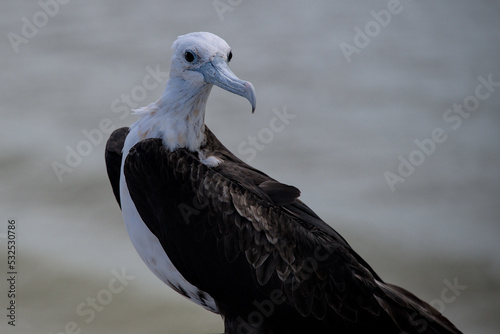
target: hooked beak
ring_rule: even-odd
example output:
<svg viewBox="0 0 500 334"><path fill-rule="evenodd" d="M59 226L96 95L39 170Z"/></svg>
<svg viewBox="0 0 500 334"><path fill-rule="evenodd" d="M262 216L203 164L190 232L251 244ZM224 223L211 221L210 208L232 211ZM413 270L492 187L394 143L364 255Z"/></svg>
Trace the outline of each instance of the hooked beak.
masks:
<svg viewBox="0 0 500 334"><path fill-rule="evenodd" d="M204 77L205 82L215 85L223 89L246 98L251 103L252 109L252 113L254 112L256 105L255 91L252 84L250 82L241 80L230 70L226 61L221 56L217 56L210 62L206 63L196 70L200 72Z"/></svg>

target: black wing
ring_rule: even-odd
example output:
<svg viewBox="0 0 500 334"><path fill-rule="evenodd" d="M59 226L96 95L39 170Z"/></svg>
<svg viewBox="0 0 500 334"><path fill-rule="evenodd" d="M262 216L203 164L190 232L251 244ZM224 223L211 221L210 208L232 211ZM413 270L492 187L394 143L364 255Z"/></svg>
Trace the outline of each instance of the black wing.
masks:
<svg viewBox="0 0 500 334"><path fill-rule="evenodd" d="M285 333L368 332L379 330L388 333L412 332L419 333L460 333L440 313L405 290L384 283L366 263L351 248L344 239L298 199L299 191L294 187L281 184L263 173L245 164L233 155L207 130L207 151L223 161L218 167L208 167L200 162L197 154L180 148L171 153L164 148L160 139L148 139L134 146L127 157L124 171L131 196L144 222L160 241L165 251L178 270L188 281L214 298L226 323L226 331L235 332L243 327L258 328L263 332Z"/></svg>
<svg viewBox="0 0 500 334"><path fill-rule="evenodd" d="M106 144L105 153L105 158L108 177L110 181L113 191L115 197L121 208L120 191L119 187L120 183L120 175L122 156L122 151L124 144L126 138L129 132L129 127L123 127L114 131L111 135Z"/></svg>

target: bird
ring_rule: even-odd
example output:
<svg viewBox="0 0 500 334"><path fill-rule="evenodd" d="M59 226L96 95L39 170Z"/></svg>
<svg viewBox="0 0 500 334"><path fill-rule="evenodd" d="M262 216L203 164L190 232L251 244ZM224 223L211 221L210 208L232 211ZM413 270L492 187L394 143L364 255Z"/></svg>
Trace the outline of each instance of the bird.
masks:
<svg viewBox="0 0 500 334"><path fill-rule="evenodd" d="M105 148L106 169L114 195L120 207L127 232L135 249L147 266L158 278L177 292L209 311L220 314L224 323L224 333L280 334L307 333L461 333L452 323L433 307L401 287L385 282L333 227L325 222L300 199L300 191L296 187L282 183L244 162L228 150L204 123L208 97L214 85L249 100L253 113L256 107L255 89L250 82L239 79L228 67L234 53L225 40L210 32L195 32L179 36L173 43L169 77L164 92L157 101L135 111L139 118L131 126L117 129L110 135Z"/></svg>

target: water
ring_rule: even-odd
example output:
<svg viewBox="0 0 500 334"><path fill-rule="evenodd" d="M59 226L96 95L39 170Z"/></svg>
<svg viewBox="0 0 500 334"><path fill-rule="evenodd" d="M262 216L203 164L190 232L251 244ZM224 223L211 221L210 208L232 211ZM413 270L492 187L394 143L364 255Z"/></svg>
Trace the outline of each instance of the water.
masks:
<svg viewBox="0 0 500 334"><path fill-rule="evenodd" d="M303 200L347 239L385 280L401 285L442 310L463 332L496 333L499 329L500 266L499 155L500 90L479 89L482 100L472 98L481 83L479 77L500 81L500 5L490 1L419 2L402 1L390 18L378 15L381 25L370 12L386 10L388 2L276 1L271 4L245 1L219 14L211 1L194 4L174 2L128 2L116 1L73 2L43 10L37 2L2 2L0 6L2 35L1 128L2 221L0 225L2 277L7 275L6 234L9 217L17 220L17 245L16 328L7 325L8 286L3 277L0 298L2 313L0 331L10 333L107 333L215 333L223 330L220 318L183 299L155 278L137 256L126 233L106 176L103 155L107 127L130 125L134 120L125 105L141 106L155 100L161 93L171 54L170 45L178 35L203 29L218 34L232 46L234 57L230 67L240 78L252 81L257 93L257 111L252 115L247 101L214 87L208 106L206 123L234 153L277 179L301 188ZM393 192L383 175L388 171L398 175L399 157L419 163L404 181L395 183ZM86 153L80 158L70 156L72 167L58 178L52 163L67 165L66 157L72 150ZM268 133L276 112L295 116L277 124L280 130ZM122 288L109 285L118 271L130 278ZM467 101L470 115L466 117L447 110ZM465 289L454 296L444 289L456 279ZM260 149L249 154L249 135L260 138ZM348 44L358 49L347 60L340 46ZM15 51L8 37L11 32L23 38ZM143 79L155 70L158 74L146 90ZM356 27L367 33L363 38Z"/></svg>

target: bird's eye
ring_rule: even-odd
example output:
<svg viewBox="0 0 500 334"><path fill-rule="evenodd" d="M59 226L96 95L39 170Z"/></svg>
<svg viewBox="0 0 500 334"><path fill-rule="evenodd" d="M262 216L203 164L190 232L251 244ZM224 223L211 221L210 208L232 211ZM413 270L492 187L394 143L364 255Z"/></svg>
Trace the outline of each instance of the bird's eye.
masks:
<svg viewBox="0 0 500 334"><path fill-rule="evenodd" d="M232 51L230 51L227 58L228 60L228 62L230 62L232 58Z"/></svg>
<svg viewBox="0 0 500 334"><path fill-rule="evenodd" d="M196 58L194 53L190 51L186 51L184 55L186 61L190 63L194 61L195 59Z"/></svg>

